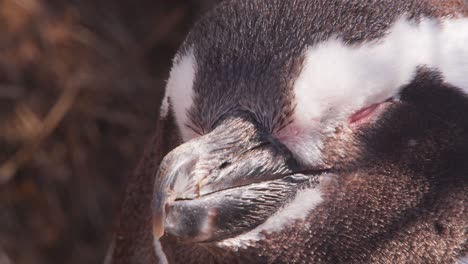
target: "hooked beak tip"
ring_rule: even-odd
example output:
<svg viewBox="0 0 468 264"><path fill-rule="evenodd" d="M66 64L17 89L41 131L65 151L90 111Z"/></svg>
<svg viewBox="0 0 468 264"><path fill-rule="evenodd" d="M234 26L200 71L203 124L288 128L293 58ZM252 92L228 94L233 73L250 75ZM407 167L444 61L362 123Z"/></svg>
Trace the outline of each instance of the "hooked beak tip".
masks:
<svg viewBox="0 0 468 264"><path fill-rule="evenodd" d="M155 237L159 239L160 238L164 235L164 213L162 212L160 213L154 213L153 216L153 233Z"/></svg>
<svg viewBox="0 0 468 264"><path fill-rule="evenodd" d="M152 220L153 228L153 232L154 236L158 239L164 235L164 224L166 212L166 207L167 205L166 200L166 196L164 195L156 195L155 198L153 208Z"/></svg>

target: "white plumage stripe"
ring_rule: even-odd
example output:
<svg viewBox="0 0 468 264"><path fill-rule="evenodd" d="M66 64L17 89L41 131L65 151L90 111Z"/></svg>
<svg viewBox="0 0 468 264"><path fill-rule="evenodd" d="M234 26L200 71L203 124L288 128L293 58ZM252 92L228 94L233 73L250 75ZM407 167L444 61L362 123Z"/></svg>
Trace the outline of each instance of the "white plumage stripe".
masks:
<svg viewBox="0 0 468 264"><path fill-rule="evenodd" d="M412 81L418 68L422 66L428 67L441 72L446 82L456 86L468 93L468 19L447 19L442 21L424 18L419 22L410 21L403 19L398 20L383 39L352 47L335 38L308 48L304 66L294 86L296 105L294 116L294 121L289 128L284 129L278 136L302 162L312 165L320 162L322 141L323 137L332 132L337 124L343 123L351 113L368 105L379 102L393 96L397 96L401 89Z"/></svg>

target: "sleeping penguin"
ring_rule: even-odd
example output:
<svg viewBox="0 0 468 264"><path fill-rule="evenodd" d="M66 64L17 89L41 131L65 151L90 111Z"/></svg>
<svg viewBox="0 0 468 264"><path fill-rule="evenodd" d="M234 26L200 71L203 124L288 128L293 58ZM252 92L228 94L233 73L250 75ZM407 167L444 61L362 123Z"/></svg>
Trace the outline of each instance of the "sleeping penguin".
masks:
<svg viewBox="0 0 468 264"><path fill-rule="evenodd" d="M108 258L108 263L452 263L467 261L468 253L468 43L468 9L460 0L409 0L228 0L221 3L195 25L176 55L167 85L156 132L127 188L118 225Z"/></svg>

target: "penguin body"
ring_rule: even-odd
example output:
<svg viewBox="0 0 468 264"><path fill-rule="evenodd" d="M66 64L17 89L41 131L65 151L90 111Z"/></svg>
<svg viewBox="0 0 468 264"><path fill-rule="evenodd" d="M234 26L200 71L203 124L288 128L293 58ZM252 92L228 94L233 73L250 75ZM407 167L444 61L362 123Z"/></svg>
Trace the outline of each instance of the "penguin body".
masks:
<svg viewBox="0 0 468 264"><path fill-rule="evenodd" d="M463 115L468 109L468 8L459 1L391 1L233 0L223 2L196 24L177 54L169 79L156 134L128 187L115 238L112 263L453 263L467 255L468 201L468 120Z"/></svg>

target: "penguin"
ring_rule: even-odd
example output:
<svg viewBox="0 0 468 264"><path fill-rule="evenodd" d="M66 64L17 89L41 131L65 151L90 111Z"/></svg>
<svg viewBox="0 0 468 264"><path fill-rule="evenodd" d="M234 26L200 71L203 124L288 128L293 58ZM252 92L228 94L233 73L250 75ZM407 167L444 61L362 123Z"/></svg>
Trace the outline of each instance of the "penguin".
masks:
<svg viewBox="0 0 468 264"><path fill-rule="evenodd" d="M174 58L156 131L127 187L113 242L107 259L108 263L461 263L468 257L468 119L465 115L468 111L468 9L462 1L410 0L227 0L222 2L195 24Z"/></svg>

